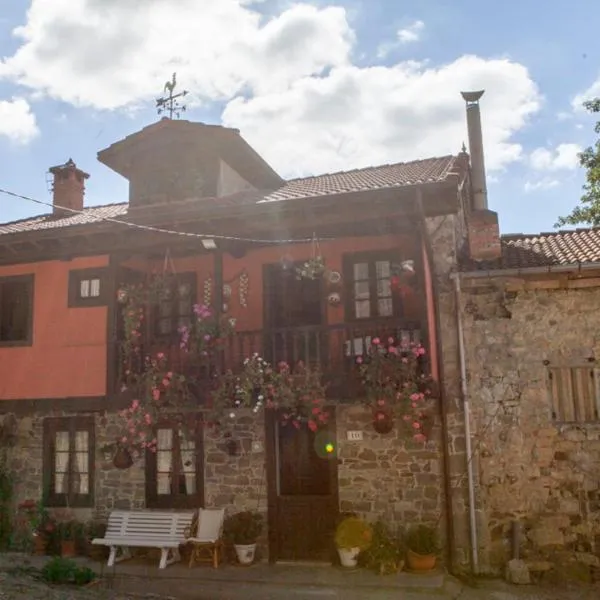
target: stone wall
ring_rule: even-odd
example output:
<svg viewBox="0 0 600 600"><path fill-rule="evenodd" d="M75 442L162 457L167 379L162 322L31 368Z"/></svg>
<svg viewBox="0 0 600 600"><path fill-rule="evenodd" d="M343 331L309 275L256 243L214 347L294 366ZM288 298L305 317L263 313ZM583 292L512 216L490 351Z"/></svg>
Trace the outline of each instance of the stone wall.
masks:
<svg viewBox="0 0 600 600"><path fill-rule="evenodd" d="M464 315L469 397L471 401L474 442L478 450L474 463L479 485L479 501L483 516L480 526L482 561L492 570L497 570L510 559L512 522L517 521L524 528L520 552L534 570L557 569L569 564L586 569L600 566L600 423L562 425L552 421L551 401L547 384L547 364L572 365L580 364L600 351L600 289L535 290L506 293L500 285L488 285L464 292L462 311Z"/></svg>

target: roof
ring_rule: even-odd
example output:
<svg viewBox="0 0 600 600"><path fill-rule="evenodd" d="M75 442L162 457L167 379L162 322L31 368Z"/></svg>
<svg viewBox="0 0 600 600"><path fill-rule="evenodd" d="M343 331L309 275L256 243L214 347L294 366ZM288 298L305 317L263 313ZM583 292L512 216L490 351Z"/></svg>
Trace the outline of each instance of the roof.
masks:
<svg viewBox="0 0 600 600"><path fill-rule="evenodd" d="M221 204L257 203L307 199L313 197L379 190L428 183L442 182L453 173L457 157L449 156L379 166L289 180L275 191L252 192L245 195L246 199L222 198L203 198L202 202ZM56 229L99 222L112 218L122 218L128 215L128 203L120 203L86 208L80 213L62 217L48 214L0 225L0 235L33 231Z"/></svg>
<svg viewBox="0 0 600 600"><path fill-rule="evenodd" d="M579 228L574 230L563 230L555 232L535 234L511 234L501 236L502 257L498 260L466 264L462 265L465 270L480 270L519 269L600 262L600 228Z"/></svg>

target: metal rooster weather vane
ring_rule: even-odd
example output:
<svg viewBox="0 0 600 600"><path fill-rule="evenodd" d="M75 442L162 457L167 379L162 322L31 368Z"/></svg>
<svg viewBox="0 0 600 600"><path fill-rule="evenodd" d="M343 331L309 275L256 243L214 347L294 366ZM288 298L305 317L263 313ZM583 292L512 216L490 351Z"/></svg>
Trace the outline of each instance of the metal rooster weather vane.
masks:
<svg viewBox="0 0 600 600"><path fill-rule="evenodd" d="M168 118L171 119L180 117L180 113L186 111L186 106L180 104L179 99L185 97L188 93L187 89L177 94L173 94L175 88L177 84L176 79L176 73L173 73L171 82L167 81L164 86L165 95L168 91L168 96L166 96L156 99L156 105L158 116L166 112L169 114Z"/></svg>

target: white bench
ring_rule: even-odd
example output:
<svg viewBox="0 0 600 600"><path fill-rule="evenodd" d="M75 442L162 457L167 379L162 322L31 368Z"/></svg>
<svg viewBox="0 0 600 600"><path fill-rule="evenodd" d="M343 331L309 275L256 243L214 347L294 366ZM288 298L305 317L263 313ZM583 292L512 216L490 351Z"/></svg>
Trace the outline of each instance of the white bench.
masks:
<svg viewBox="0 0 600 600"><path fill-rule="evenodd" d="M187 541L183 532L191 525L193 512L180 513L152 511L114 511L110 513L107 527L104 537L92 540L92 544L110 546L110 553L107 564L110 568L117 562L131 558L130 547L140 547L159 548L161 552L159 568L163 569L167 566L180 560L179 546ZM119 548L122 552L117 556Z"/></svg>

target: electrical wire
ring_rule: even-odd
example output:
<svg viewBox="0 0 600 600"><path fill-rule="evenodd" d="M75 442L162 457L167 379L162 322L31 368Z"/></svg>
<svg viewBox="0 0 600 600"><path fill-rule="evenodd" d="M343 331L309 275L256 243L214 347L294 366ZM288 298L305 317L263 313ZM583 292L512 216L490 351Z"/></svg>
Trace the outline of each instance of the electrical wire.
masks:
<svg viewBox="0 0 600 600"><path fill-rule="evenodd" d="M179 231L135 223L130 221L126 221L112 217L95 217L87 222L92 223L107 222L140 230L189 238L221 240L261 244L283 245L288 244L303 244L315 242L315 236L304 238L274 239L259 239L217 234L205 234ZM59 209L70 213L87 217L86 210L80 210L54 204L50 202L37 199L16 193L0 187L0 193L16 198L32 202L41 205ZM332 241L339 238L334 237L329 237L325 238L320 238L321 241Z"/></svg>

